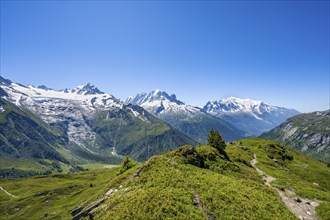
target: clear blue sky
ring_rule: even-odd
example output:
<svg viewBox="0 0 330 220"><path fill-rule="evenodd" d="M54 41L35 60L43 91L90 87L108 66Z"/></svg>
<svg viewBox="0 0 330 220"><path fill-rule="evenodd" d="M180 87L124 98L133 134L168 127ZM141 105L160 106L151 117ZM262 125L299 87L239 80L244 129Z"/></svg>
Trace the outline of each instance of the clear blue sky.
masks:
<svg viewBox="0 0 330 220"><path fill-rule="evenodd" d="M148 91L158 88L177 95L180 100L192 105L203 105L208 101L231 96L261 100L275 105L293 108L303 112L329 109L329 1L165 1L154 2L144 1L138 2L80 1L1 1L1 76L24 84L43 85L56 89L71 88L89 81L94 84L101 90L122 99L140 92Z"/></svg>

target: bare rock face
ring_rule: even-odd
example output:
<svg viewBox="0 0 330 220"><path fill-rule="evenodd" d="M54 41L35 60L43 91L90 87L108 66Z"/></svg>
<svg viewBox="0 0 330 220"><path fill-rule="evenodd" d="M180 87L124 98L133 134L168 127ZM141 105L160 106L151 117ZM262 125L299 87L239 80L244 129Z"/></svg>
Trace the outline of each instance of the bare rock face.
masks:
<svg viewBox="0 0 330 220"><path fill-rule="evenodd" d="M269 132L262 135L259 137L275 140L292 148L305 154L328 163L330 163L330 110L325 111L321 111L298 115L289 119L284 123Z"/></svg>

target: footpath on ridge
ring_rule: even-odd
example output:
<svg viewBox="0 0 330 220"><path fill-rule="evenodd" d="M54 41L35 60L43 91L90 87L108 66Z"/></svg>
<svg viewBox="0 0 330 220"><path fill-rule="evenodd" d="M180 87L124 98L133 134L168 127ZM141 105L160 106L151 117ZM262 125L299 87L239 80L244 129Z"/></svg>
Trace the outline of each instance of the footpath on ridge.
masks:
<svg viewBox="0 0 330 220"><path fill-rule="evenodd" d="M252 166L258 173L262 175L266 185L277 191L282 200L282 201L292 213L296 215L299 219L304 220L319 220L319 218L316 214L315 209L320 203L320 201L312 200L304 198L298 197L294 191L294 189L280 189L271 185L270 183L275 180L277 179L265 173L265 172L256 167L257 159L256 154L254 154L254 158L250 162Z"/></svg>
<svg viewBox="0 0 330 220"><path fill-rule="evenodd" d="M16 198L18 196L15 196L10 193L4 189L4 188L0 186L0 190L4 192L9 196Z"/></svg>

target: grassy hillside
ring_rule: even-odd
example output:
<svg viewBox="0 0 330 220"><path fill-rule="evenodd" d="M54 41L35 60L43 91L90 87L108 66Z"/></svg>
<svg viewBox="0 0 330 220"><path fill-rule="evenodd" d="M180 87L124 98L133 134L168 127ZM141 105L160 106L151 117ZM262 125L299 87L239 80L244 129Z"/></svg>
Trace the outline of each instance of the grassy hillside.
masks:
<svg viewBox="0 0 330 220"><path fill-rule="evenodd" d="M135 166L118 175L118 169L89 171L75 174L61 175L40 178L0 181L0 185L9 192L20 197L14 198L6 195L0 191L0 209L5 210L2 215L7 219L69 219L71 210L78 206L82 206L85 210L108 193L108 197L93 211L94 219L231 219L298 219L286 207L282 202L277 192L264 184L262 178L250 164L255 154L258 159L257 167L276 178L271 184L284 190L289 188L296 193L296 197L315 199L323 202L316 209L322 219L328 219L330 211L330 187L328 181L330 177L330 168L325 164L314 160L293 151L274 142L260 139L248 139L229 144L226 149L227 156L219 153L216 149L209 146L202 146L194 148L184 146L170 152L150 158L147 162Z"/></svg>
<svg viewBox="0 0 330 220"><path fill-rule="evenodd" d="M324 164L288 149L273 142L259 139L250 139L228 145L227 150L230 161L227 160L213 148L206 146L199 147L191 154L183 156L184 152L188 151L189 147L183 147L173 152L152 158L144 164L114 179L106 188L122 188L107 200L94 214L96 219L129 219L131 215L136 219L162 219L167 218L184 219L188 216L193 219L296 219L294 215L286 209L276 192L263 184L261 178L251 166L250 162L255 152L259 160L258 166L277 178L273 185L285 188L291 187L299 196L330 202L330 187L327 181L330 177L329 168ZM326 219L325 213L329 213L329 203L323 203L317 211ZM292 160L285 159L288 155L293 156ZM299 168L303 163L306 169ZM102 197L103 191L98 197Z"/></svg>
<svg viewBox="0 0 330 220"><path fill-rule="evenodd" d="M2 218L7 219L70 219L70 211L94 194L103 189L105 185L115 177L118 169L114 168L115 169L103 169L90 171L86 171L72 174L58 174L51 176L35 177L13 180L0 180L0 186L15 196L18 196L15 198L7 195L2 191L0 191L0 206Z"/></svg>
<svg viewBox="0 0 330 220"><path fill-rule="evenodd" d="M254 174L252 169L248 169L243 172L238 172L239 166L225 162L217 161L218 153L209 147L204 147L197 150L196 154L189 158L183 158L181 153L190 147L183 147L176 151L166 155L152 158L144 165L136 169L139 174L133 173L130 175L126 173L114 180L109 184L108 188L117 188L122 184L122 189L115 193L95 214L95 219L128 219L132 216L136 219L185 219L189 216L192 219L241 219L245 218L250 219L258 219L266 217L269 219L296 219L285 207L280 201L276 194L262 184ZM197 162L198 155L205 156L205 169L191 164ZM226 175L214 171L223 171ZM251 176L251 178L246 179L244 175Z"/></svg>
<svg viewBox="0 0 330 220"><path fill-rule="evenodd" d="M276 178L271 184L286 193L293 192L297 198L308 198L316 201L320 201L321 203L316 209L317 214L323 219L329 220L330 212L330 170L329 165L313 159L303 154L299 153L273 141L255 138L243 140L230 144L227 151L229 155L239 161L243 161L245 163L253 158L253 154L257 154L258 162L257 166L268 174Z"/></svg>
<svg viewBox="0 0 330 220"><path fill-rule="evenodd" d="M315 160L302 154L276 143L276 142L255 138L257 139L249 139L234 143L228 146L228 154L240 158L245 161L250 161L253 157L253 153L257 154L258 160L257 166L268 174L278 179L271 184L283 188L293 188L298 195L308 198L330 201L330 169L328 165L324 163ZM249 150L242 150L243 146L248 146ZM285 159L286 156L292 156L292 160Z"/></svg>

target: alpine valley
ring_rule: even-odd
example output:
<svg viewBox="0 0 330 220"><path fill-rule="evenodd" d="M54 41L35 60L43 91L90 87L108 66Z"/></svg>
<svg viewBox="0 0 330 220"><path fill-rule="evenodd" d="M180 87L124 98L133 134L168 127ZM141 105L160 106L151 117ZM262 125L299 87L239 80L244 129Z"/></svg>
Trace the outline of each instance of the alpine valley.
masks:
<svg viewBox="0 0 330 220"><path fill-rule="evenodd" d="M1 159L1 170L15 167L14 173L21 172L19 163L24 171L30 170L55 171L58 165L52 166L53 161L71 165L94 162L116 164L121 161L122 155L126 155L138 161L143 161L153 155L168 151L185 144L195 144L196 142L159 119L155 117L139 106L126 105L111 95L105 94L89 83L70 90L55 91L44 86L36 87L23 85L1 78L1 107L0 147ZM35 169L35 159L38 159L38 169Z"/></svg>
<svg viewBox="0 0 330 220"><path fill-rule="evenodd" d="M35 170L34 160L38 159L38 169L42 172L57 172L59 165L54 165L54 161L62 166L66 165L71 169L76 169L76 165L88 163L98 163L117 164L123 156L129 156L137 161L144 161L153 155L172 150L179 146L186 144L206 143L208 133L212 127L219 131L227 141L233 141L241 138L254 136L275 127L292 115L297 114L297 111L268 105L263 102L234 98L224 99L217 102L209 102L202 108L188 105L177 99L175 95L169 95L163 91L157 90L147 93L138 94L134 97L130 97L124 102L109 94L105 94L92 84L87 83L73 89L55 90L42 85L37 87L22 85L1 77L0 81L1 111L1 146L0 151L2 158L1 170L6 170L15 167L9 174ZM14 161L25 161L20 168ZM26 162L32 169L26 169Z"/></svg>

